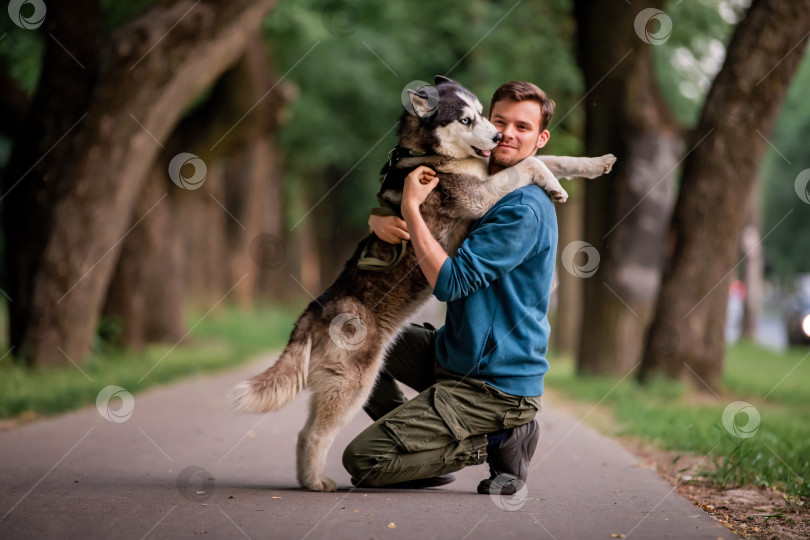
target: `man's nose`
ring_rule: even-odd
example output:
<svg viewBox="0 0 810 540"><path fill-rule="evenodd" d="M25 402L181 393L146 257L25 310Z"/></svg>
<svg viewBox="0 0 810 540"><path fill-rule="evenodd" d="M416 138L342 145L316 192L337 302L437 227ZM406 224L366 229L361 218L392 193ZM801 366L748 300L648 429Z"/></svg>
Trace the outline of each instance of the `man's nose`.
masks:
<svg viewBox="0 0 810 540"><path fill-rule="evenodd" d="M501 141L503 138L503 134L500 132L496 132L495 136L493 138L493 142L497 143Z"/></svg>

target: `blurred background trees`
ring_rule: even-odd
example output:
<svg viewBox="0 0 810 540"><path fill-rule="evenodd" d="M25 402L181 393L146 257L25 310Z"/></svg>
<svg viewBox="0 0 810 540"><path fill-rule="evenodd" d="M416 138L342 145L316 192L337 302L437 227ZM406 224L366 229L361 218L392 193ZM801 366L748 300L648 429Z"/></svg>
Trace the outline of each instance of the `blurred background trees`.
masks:
<svg viewBox="0 0 810 540"><path fill-rule="evenodd" d="M456 79L478 94L485 106L497 85L509 80L534 80L557 102L547 154L615 153L620 159L613 174L587 185L571 184L571 201L558 207L560 251L577 239L589 242L600 258L596 273L586 278L560 261L552 348L577 357L581 373L624 373L638 366L648 342L677 364L685 342L716 342L705 362L720 370L728 283L735 276L744 221L760 232L767 278L782 283L810 269L808 250L800 247L801 230L810 232L810 211L794 190L796 176L808 167L804 150L810 116L798 89L810 81L805 34L768 49L780 83L759 94L731 94L740 102L771 99L774 113L795 69L799 69L772 133L767 116L749 118L745 105L728 113L766 157L742 162L727 146L712 146L708 162L731 163L725 181L701 166L687 167L706 134L695 130L735 27L750 11L745 0L707 0L703 2L505 2L488 0L380 4L371 0L247 2L121 1L79 1L68 7L48 2L44 25L28 30L0 16L0 163L2 167L3 285L9 317L8 341L16 358L33 364L81 361L100 336L131 348L162 340L174 343L187 334L182 312L192 304L205 311L221 303L297 302L328 285L367 228L368 207L373 206L379 170L396 139L394 131L405 86L440 73ZM720 324L700 324L689 335L658 330L646 339L662 280L682 233L672 234L670 220L685 164L700 187L718 181L717 213L694 222L729 245L722 258L711 252L691 266L711 284L677 291L684 298L699 298L723 276L713 291L711 316ZM182 189L168 177L171 160L181 152L199 156L207 173L200 189ZM759 200L739 223L722 219L727 190L743 190L733 212L747 199ZM804 3L798 3L784 24L810 26ZM743 57L729 76L733 84L753 69ZM578 268L593 262L582 249L568 264ZM186 178L196 175L200 166L187 162L180 172ZM664 10L661 16L638 20L645 8ZM756 0L765 9L778 9L784 2ZM683 211L688 229L693 215L688 206ZM760 39L776 31L763 25ZM789 224L778 223L792 207Z"/></svg>

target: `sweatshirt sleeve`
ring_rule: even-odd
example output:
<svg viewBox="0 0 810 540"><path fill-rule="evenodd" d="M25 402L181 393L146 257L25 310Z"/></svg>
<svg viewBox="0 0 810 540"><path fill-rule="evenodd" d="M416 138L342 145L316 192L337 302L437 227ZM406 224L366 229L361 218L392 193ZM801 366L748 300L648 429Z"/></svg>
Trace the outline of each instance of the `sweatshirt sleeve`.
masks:
<svg viewBox="0 0 810 540"><path fill-rule="evenodd" d="M455 257L447 258L441 268L433 292L439 301L450 301L467 296L480 289L488 287L490 283L507 273L526 260L536 255L545 232L534 210L526 203L501 207L484 218L480 225L464 240Z"/></svg>

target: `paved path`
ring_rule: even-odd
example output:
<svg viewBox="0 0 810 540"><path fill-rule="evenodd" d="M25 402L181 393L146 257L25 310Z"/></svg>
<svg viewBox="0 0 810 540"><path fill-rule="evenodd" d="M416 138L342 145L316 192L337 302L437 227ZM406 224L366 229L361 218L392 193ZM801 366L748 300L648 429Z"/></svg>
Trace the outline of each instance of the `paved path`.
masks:
<svg viewBox="0 0 810 540"><path fill-rule="evenodd" d="M106 421L95 407L0 432L0 538L293 538L440 538L503 538L610 539L612 534L625 534L625 538L732 539L734 535L673 491L671 486L618 445L546 402L541 417L542 433L525 497L497 500L475 493L476 484L488 473L483 465L461 471L455 484L428 491L350 490L349 477L340 464L341 449L370 422L361 412L340 435L328 458L328 473L342 487L338 493L310 493L297 488L294 469L295 438L306 417L306 401L302 395L284 410L262 416L234 416L222 410L222 396L233 383L259 370L268 359L230 372L197 378L135 395L132 416L122 423ZM189 489L178 489L178 479L184 471L189 482L179 481Z"/></svg>

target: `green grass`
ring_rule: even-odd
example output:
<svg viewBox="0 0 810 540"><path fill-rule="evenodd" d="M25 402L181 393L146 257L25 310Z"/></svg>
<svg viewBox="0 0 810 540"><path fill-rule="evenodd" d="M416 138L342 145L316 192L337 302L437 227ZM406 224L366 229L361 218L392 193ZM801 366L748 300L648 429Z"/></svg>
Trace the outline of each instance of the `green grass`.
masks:
<svg viewBox="0 0 810 540"><path fill-rule="evenodd" d="M791 498L810 497L810 366L810 349L793 349L783 354L749 344L731 346L727 351L722 390L719 396L694 391L681 384L658 380L645 387L638 386L631 376L621 382L619 378L576 378L572 362L552 358L552 369L546 377L546 384L574 400L601 404L615 419L607 429L613 435L632 435L670 451L707 455L705 473L716 485L725 488L744 485L773 487L784 492ZM734 400L752 404L760 414L760 424L754 435L747 438L734 437L723 425L723 412ZM739 428L748 422L748 416L742 412L733 418Z"/></svg>
<svg viewBox="0 0 810 540"><path fill-rule="evenodd" d="M93 352L81 365L81 370L69 363L63 366L27 369L13 363L9 355L0 364L0 418L20 416L25 417L54 414L93 404L100 390L109 385L117 385L134 394L152 386L191 375L219 370L239 365L260 352L280 348L286 343L299 309L274 307L247 311L228 308L215 312L201 320L202 314L188 316L189 328L199 321L190 336L175 348L173 343L149 346L142 352L102 349Z"/></svg>

